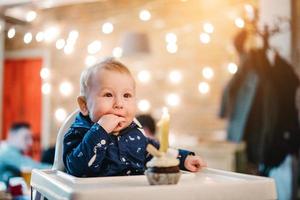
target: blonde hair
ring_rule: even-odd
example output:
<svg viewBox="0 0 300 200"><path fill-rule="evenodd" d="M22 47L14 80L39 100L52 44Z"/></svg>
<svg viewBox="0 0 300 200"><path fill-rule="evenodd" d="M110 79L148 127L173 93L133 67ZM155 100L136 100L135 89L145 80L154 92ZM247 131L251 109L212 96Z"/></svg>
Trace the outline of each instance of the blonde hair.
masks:
<svg viewBox="0 0 300 200"><path fill-rule="evenodd" d="M107 57L109 58L106 58L102 61L97 63L86 69L81 73L80 82L80 96L82 96L87 97L88 91L90 85L90 81L93 75L101 69L101 70L105 70L117 72L126 74L132 77L131 73L127 67L125 65L111 57Z"/></svg>

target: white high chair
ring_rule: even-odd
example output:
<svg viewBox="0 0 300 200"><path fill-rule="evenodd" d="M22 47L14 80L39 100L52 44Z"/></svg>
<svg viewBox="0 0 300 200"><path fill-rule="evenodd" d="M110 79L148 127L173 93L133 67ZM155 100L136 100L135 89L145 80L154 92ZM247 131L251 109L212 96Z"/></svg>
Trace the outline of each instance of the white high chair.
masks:
<svg viewBox="0 0 300 200"><path fill-rule="evenodd" d="M55 153L54 162L52 168L53 170L57 170L64 171L65 169L63 161L63 143L64 135L70 127L71 125L74 121L76 116L79 112L78 108L77 110L70 114L63 123L59 130L56 141L55 149ZM135 117L133 121L140 127L138 128L145 136L145 133L141 125L137 119Z"/></svg>
<svg viewBox="0 0 300 200"><path fill-rule="evenodd" d="M57 139L56 138L55 153L54 162L52 168L53 170L57 170L64 171L65 167L64 168L63 157L63 141L64 135L70 127L71 125L74 121L76 116L79 112L79 110L77 110L75 111L69 115L63 123L58 132Z"/></svg>

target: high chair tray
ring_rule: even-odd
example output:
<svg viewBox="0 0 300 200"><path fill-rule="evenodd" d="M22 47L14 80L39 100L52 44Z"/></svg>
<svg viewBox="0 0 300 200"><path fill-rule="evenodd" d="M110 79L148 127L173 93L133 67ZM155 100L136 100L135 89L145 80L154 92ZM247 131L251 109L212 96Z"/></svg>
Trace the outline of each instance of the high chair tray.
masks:
<svg viewBox="0 0 300 200"><path fill-rule="evenodd" d="M49 199L57 199L62 200L66 199L83 200L105 199L124 200L139 200L143 199L148 200L157 200L161 199L168 200L177 200L182 199L186 200L207 199L237 200L258 199L277 199L275 184L273 179L213 169L207 168L197 173L189 173L183 172L178 184L176 185L168 185L150 186L145 175L137 176L99 177L100 178L79 178L72 176L60 171L52 170L32 170L31 187L43 196Z"/></svg>

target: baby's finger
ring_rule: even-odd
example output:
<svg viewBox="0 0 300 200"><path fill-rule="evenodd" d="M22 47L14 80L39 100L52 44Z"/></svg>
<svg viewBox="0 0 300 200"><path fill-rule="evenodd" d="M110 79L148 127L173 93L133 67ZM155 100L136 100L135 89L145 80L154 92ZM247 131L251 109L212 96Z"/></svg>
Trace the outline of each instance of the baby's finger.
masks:
<svg viewBox="0 0 300 200"><path fill-rule="evenodd" d="M196 165L191 165L193 164L189 165L188 164L188 169L193 172L197 172L199 169L199 167L198 169Z"/></svg>

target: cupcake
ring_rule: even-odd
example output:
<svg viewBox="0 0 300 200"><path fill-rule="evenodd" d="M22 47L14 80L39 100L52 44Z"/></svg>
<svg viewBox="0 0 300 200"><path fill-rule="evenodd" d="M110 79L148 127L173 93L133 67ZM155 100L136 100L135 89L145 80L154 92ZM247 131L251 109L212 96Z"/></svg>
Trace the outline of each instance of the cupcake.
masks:
<svg viewBox="0 0 300 200"><path fill-rule="evenodd" d="M179 167L179 160L175 157L177 157L178 151L169 149L166 154L159 152L154 148L156 147L150 147L155 149L155 153L149 151L147 146L147 148L148 152L152 154L154 157L147 163L146 164L147 170L145 171L148 181L151 185L159 185L176 184L178 183L181 173Z"/></svg>

